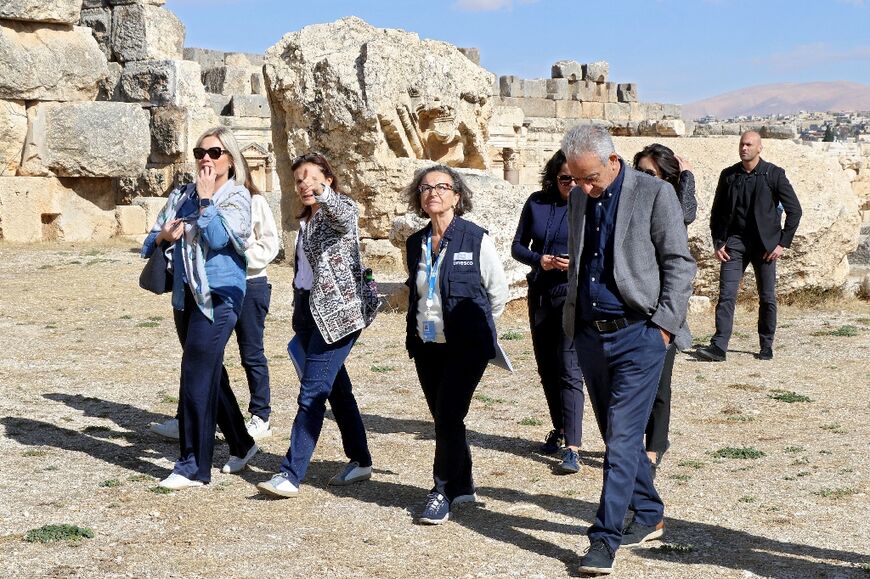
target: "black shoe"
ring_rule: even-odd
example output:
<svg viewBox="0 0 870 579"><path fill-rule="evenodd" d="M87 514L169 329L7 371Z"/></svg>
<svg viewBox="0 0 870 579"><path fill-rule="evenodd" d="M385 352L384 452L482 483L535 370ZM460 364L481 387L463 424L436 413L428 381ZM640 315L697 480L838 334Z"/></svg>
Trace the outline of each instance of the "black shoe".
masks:
<svg viewBox="0 0 870 579"><path fill-rule="evenodd" d="M603 539L593 539L587 552L581 559L579 569L580 573L595 574L610 574L613 570L613 566L615 554Z"/></svg>
<svg viewBox="0 0 870 579"><path fill-rule="evenodd" d="M663 520L653 526L645 526L638 523L634 517L631 522L624 528L621 543L621 547L630 547L639 545L645 542L659 538L663 535L664 528L664 524Z"/></svg>
<svg viewBox="0 0 870 579"><path fill-rule="evenodd" d="M721 362L726 360L726 352L716 346L711 344L710 346L704 348L700 348L695 352L699 358L703 360L717 362Z"/></svg>
<svg viewBox="0 0 870 579"><path fill-rule="evenodd" d="M758 355L758 359L763 360L773 360L773 351L771 347L762 347Z"/></svg>
<svg viewBox="0 0 870 579"><path fill-rule="evenodd" d="M543 454L554 454L560 450L564 444L564 435L554 428L548 434L545 439L545 443L540 447L539 451Z"/></svg>

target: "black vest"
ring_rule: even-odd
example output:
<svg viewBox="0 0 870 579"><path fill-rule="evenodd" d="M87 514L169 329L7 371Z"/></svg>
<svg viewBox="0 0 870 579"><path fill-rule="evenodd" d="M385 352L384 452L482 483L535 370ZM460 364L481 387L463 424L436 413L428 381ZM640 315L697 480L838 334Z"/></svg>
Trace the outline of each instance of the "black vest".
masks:
<svg viewBox="0 0 870 579"><path fill-rule="evenodd" d="M451 344L472 349L486 359L494 359L496 352L496 331L488 296L481 282L480 259L481 242L486 230L457 216L444 235L447 245L438 279L443 311L445 340ZM431 230L431 224L407 238L406 244L409 296L409 304L406 322L406 347L412 359L417 348L423 343L418 334L416 320L419 295L416 284L417 269L422 255L422 244Z"/></svg>

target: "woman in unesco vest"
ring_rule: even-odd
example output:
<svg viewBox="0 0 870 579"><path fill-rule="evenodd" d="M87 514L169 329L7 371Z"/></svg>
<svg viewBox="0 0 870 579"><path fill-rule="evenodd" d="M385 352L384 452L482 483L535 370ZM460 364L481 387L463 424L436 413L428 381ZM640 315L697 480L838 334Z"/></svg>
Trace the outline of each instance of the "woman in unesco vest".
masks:
<svg viewBox="0 0 870 579"><path fill-rule="evenodd" d="M329 484L341 486L371 479L372 460L362 419L344 363L362 330L372 322L378 305L378 298L365 283L358 241L358 210L353 200L340 192L338 179L327 159L319 153L309 153L296 158L291 165L298 197L302 208L295 252L294 301L292 326L304 352L297 411L292 427L289 448L277 474L256 486L262 493L276 497L296 497L308 468L321 432L328 399L341 435L343 447L349 461L339 473L330 479Z"/></svg>
<svg viewBox="0 0 870 579"><path fill-rule="evenodd" d="M246 170L237 142L231 132L224 127L213 127L200 136L193 151L198 167L196 182L173 190L141 250L145 258L155 251L163 251L162 243L171 244L173 278L172 299L176 330L183 349L181 364L179 412L179 457L171 474L158 485L173 490L200 486L210 482L216 425L220 427L229 446L231 456L222 470L229 473L241 471L258 449L248 432L237 402L223 371L224 349L241 311L246 289L246 242L251 233L251 195L244 186Z"/></svg>
<svg viewBox="0 0 870 579"><path fill-rule="evenodd" d="M433 470L434 483L418 521L424 524L441 524L448 519L452 508L459 504L476 501L471 455L464 422L474 392L490 359L495 358L497 345L494 319L502 313L508 296L506 276L492 240L484 229L459 216L472 209L472 193L456 171L441 164L419 170L406 191L411 209L420 216L430 218L430 223L407 239L407 257L409 297L406 344L409 355L414 361L420 383L435 424L436 443Z"/></svg>

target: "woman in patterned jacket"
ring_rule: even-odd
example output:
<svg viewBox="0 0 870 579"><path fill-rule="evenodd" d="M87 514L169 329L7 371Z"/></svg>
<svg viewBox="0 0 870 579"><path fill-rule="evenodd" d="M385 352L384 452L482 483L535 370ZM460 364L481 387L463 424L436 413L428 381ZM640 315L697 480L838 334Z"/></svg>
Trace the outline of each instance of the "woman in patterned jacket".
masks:
<svg viewBox="0 0 870 579"><path fill-rule="evenodd" d="M327 399L340 430L345 453L350 462L328 484L347 485L371 478L372 462L362 420L344 363L360 333L371 321L377 306L377 297L365 291L358 239L358 211L352 199L339 192L339 183L327 159L318 153L309 153L295 159L292 166L297 194L303 207L296 247L296 273L294 279L294 307L292 325L305 353L297 412L291 431L290 446L277 474L256 486L264 494L281 497L297 496L322 428Z"/></svg>

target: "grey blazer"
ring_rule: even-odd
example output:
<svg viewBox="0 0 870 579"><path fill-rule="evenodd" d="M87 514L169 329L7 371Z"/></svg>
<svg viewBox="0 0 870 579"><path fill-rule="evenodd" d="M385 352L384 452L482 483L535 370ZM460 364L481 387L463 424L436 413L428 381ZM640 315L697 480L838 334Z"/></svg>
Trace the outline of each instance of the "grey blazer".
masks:
<svg viewBox="0 0 870 579"><path fill-rule="evenodd" d="M683 341L688 331L684 324L696 266L688 247L686 228L683 223L683 214L677 196L669 183L635 170L623 162L625 172L614 228L614 277L621 296L628 306L643 316L649 316L652 322ZM575 332L575 317L580 259L583 250L585 215L588 196L578 187L574 187L569 196L569 247L568 294L563 313L563 327L566 335L573 336Z"/></svg>

